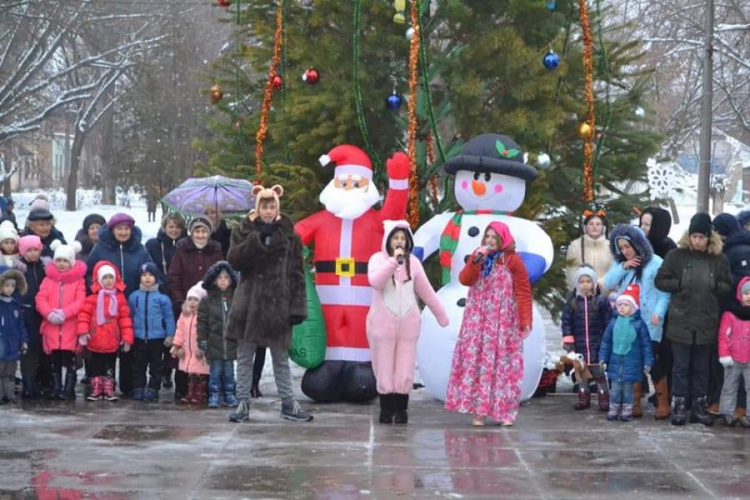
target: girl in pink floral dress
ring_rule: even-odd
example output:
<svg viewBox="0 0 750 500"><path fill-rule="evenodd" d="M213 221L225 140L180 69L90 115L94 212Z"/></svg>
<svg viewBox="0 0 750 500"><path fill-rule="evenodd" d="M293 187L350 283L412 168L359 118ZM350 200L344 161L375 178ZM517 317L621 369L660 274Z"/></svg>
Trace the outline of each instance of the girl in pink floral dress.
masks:
<svg viewBox="0 0 750 500"><path fill-rule="evenodd" d="M505 426L512 425L518 412L523 374L522 341L530 334L532 323L532 299L528 274L521 258L515 251L515 242L506 224L496 220L485 229L483 245L472 254L459 276L460 283L470 287L462 323L455 349L445 405L446 409L474 415L473 425L484 425L486 416Z"/></svg>

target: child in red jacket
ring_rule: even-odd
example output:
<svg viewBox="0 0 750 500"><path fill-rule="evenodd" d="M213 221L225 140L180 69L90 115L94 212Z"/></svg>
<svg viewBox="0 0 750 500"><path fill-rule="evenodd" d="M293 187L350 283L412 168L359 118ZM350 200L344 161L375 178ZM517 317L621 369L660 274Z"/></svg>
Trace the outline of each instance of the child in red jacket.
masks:
<svg viewBox="0 0 750 500"><path fill-rule="evenodd" d="M133 329L130 311L124 292L125 287L114 264L104 260L97 263L93 271L92 295L88 296L78 317L77 330L80 344L88 346L91 357L89 364L90 393L87 399L93 401L100 399L116 402L114 375L117 352L122 347L126 353L133 343Z"/></svg>
<svg viewBox="0 0 750 500"><path fill-rule="evenodd" d="M60 244L58 239L51 246L54 250L54 260L45 267L45 276L35 300L37 310L43 318L40 332L42 336L44 352L51 356L51 364L53 391L55 399L75 399L76 371L76 351L78 347L78 338L76 330L76 318L82 307L86 297L85 284L86 265L74 258L81 245L75 241L73 245ZM62 367L67 368L63 385Z"/></svg>

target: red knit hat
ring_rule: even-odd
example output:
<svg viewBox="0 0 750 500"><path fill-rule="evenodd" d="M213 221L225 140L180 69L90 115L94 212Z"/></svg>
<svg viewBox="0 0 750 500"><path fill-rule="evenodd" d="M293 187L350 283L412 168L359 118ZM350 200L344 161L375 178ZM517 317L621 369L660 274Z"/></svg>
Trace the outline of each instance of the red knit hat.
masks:
<svg viewBox="0 0 750 500"><path fill-rule="evenodd" d="M352 145L345 144L337 146L330 150L327 155L321 156L319 160L322 166L327 166L330 162L334 162L336 166L334 175L338 177L342 175L357 175L372 180L373 172L370 157L361 149Z"/></svg>
<svg viewBox="0 0 750 500"><path fill-rule="evenodd" d="M624 292L617 297L617 303L624 301L628 302L635 310L638 310L640 306L640 300L639 296L640 292L639 284L631 284L627 286Z"/></svg>

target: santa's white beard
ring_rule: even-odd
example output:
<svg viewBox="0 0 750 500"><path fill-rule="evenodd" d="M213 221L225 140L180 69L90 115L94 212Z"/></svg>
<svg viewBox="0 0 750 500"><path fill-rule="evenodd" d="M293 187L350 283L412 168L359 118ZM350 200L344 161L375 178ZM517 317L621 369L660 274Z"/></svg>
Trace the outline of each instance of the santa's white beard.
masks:
<svg viewBox="0 0 750 500"><path fill-rule="evenodd" d="M374 184L370 184L365 188L346 190L342 188L336 188L332 180L324 189L321 193L319 199L329 212L340 218L349 220L358 218L378 202L380 198L379 192Z"/></svg>

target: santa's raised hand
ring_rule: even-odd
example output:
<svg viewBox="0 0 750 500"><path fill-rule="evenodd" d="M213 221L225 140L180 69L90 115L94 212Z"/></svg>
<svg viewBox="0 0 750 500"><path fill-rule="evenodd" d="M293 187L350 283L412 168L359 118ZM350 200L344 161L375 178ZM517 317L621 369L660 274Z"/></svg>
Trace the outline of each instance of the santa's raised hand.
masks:
<svg viewBox="0 0 750 500"><path fill-rule="evenodd" d="M410 170L410 164L408 156L402 152L396 152L386 163L390 189L408 189L408 182Z"/></svg>

